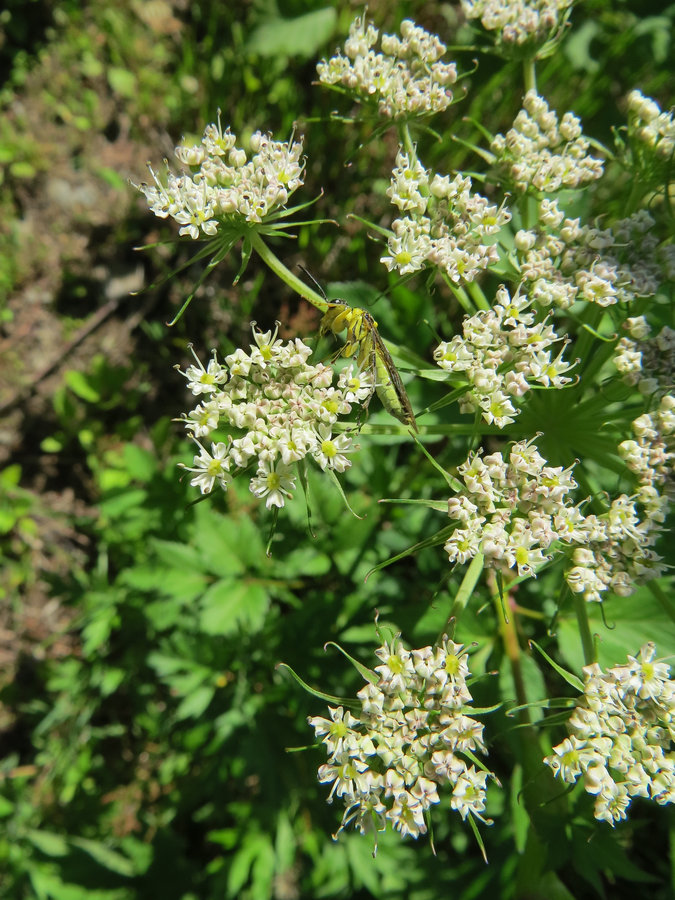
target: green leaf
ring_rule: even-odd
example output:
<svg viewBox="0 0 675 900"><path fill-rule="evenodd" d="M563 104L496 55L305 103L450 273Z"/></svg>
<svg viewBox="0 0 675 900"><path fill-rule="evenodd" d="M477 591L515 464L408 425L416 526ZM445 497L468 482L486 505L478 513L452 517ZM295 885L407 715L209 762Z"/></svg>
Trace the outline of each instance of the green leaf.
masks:
<svg viewBox="0 0 675 900"><path fill-rule="evenodd" d="M133 877L136 873L135 866L129 859L98 841L77 837L70 837L71 844L81 849L102 866L108 870L125 877Z"/></svg>
<svg viewBox="0 0 675 900"><path fill-rule="evenodd" d="M187 569L193 572L204 572L204 565L199 550L195 547L181 543L157 539L152 539L151 544L159 561L164 563L172 570L176 568ZM162 587L160 582L157 587Z"/></svg>
<svg viewBox="0 0 675 900"><path fill-rule="evenodd" d="M183 699L177 709L175 715L177 720L182 720L188 718L198 718L202 716L210 704L216 691L214 685L202 685Z"/></svg>
<svg viewBox="0 0 675 900"><path fill-rule="evenodd" d="M202 597L199 614L200 629L206 634L219 635L228 635L241 631L251 634L257 632L263 627L270 602L268 592L261 584L242 581L221 580L209 588Z"/></svg>
<svg viewBox="0 0 675 900"><path fill-rule="evenodd" d="M108 82L113 91L126 99L131 99L138 93L138 85L136 75L128 69L114 66L109 66L107 73Z"/></svg>
<svg viewBox="0 0 675 900"><path fill-rule="evenodd" d="M530 645L534 647L547 661L564 680L582 694L584 690L584 686L582 680L572 673L567 671L553 660L534 640L530 640Z"/></svg>
<svg viewBox="0 0 675 900"><path fill-rule="evenodd" d="M355 708L359 706L358 702L351 698L341 698L324 692L314 688L309 685L287 664L281 662L276 665L275 669L288 671L300 686L308 693L330 704Z"/></svg>
<svg viewBox="0 0 675 900"><path fill-rule="evenodd" d="M132 443L127 443L124 448L123 454L124 464L128 474L132 479L143 482L149 482L158 470L158 461L156 455Z"/></svg>
<svg viewBox="0 0 675 900"><path fill-rule="evenodd" d="M350 655L338 644L335 642L329 641L324 645L324 649L330 646L334 647L348 659L366 681L374 685L376 685L379 681L379 676L372 670L368 668Z"/></svg>
<svg viewBox="0 0 675 900"><path fill-rule="evenodd" d="M71 370L65 373L65 382L76 395L87 402L98 403L101 399L101 395L93 386L88 376L83 373L78 371Z"/></svg>
<svg viewBox="0 0 675 900"><path fill-rule="evenodd" d="M27 839L38 849L43 853L51 857L62 857L67 855L69 851L67 840L61 835L43 830L31 829L26 832Z"/></svg>
<svg viewBox="0 0 675 900"><path fill-rule="evenodd" d="M261 25L252 32L247 43L247 49L264 57L280 57L299 56L307 58L315 56L323 45L328 41L334 32L337 16L335 9L330 7L310 12L292 19L279 18L270 20Z"/></svg>

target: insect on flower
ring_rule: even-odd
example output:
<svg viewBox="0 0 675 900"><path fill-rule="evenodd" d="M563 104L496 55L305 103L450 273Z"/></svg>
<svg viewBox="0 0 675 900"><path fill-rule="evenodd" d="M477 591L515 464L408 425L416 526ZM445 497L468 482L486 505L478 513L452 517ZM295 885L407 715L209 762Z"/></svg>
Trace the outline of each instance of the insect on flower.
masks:
<svg viewBox="0 0 675 900"><path fill-rule="evenodd" d="M329 301L329 308L322 318L320 329L322 335L329 331L338 335L343 329L347 328L347 338L342 353L349 357L354 356L358 365L362 369L368 367L373 375L374 389L386 410L400 421L418 431L416 420L407 394L398 371L377 329L377 323L369 312L359 308L351 307L343 300L337 299ZM366 409L369 401L364 404Z"/></svg>

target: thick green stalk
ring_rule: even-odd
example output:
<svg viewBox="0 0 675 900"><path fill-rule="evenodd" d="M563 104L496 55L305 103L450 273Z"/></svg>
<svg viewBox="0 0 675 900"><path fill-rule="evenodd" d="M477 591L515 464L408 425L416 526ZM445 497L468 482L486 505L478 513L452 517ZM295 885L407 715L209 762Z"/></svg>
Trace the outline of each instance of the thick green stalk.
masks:
<svg viewBox="0 0 675 900"><path fill-rule="evenodd" d="M269 268L294 291L324 313L328 311L329 307L328 301L320 295L285 266L267 245L257 232L251 230L247 236L253 248Z"/></svg>
<svg viewBox="0 0 675 900"><path fill-rule="evenodd" d="M525 89L526 92L530 90L537 91L536 81L535 62L533 58L524 60L523 65L523 70Z"/></svg>
<svg viewBox="0 0 675 900"><path fill-rule="evenodd" d="M528 700L521 659L521 651L515 623L515 611L511 610L508 618L505 609L509 603L507 591L501 597L497 587L497 580L493 574L489 580L502 643L511 668L517 702L519 706L517 735L519 755L518 762L523 772L523 785L521 796L530 820L525 851L520 860L516 876L515 898L542 898L541 886L547 871L551 869L551 856L555 854L551 846L561 839L559 832L563 821L565 799L559 797L560 791L542 761L544 755L539 733L533 725L527 704Z"/></svg>
<svg viewBox="0 0 675 900"><path fill-rule="evenodd" d="M587 609L587 602L584 598L582 593L574 593L574 600L575 612L582 644L585 664L589 665L597 660L596 650L592 634L590 628Z"/></svg>
<svg viewBox="0 0 675 900"><path fill-rule="evenodd" d="M465 606L472 595L476 585L483 571L484 559L483 554L478 553L472 560L465 574L459 589L454 599L450 614L448 619L458 619Z"/></svg>

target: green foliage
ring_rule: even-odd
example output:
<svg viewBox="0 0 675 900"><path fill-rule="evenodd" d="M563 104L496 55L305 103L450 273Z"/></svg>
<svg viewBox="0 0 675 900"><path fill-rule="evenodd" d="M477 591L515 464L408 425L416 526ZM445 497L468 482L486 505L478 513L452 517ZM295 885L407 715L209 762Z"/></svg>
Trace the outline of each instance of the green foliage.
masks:
<svg viewBox="0 0 675 900"><path fill-rule="evenodd" d="M615 830L592 820L592 801L579 784L566 795L528 759L520 690L546 750L565 735L562 724L585 660L573 597L561 587L560 562L506 585L481 583L478 571L451 570L441 550L448 533L447 498L457 486L455 468L484 435L490 451L499 448L498 428L481 428L451 402L429 359L435 334L449 336L462 320L462 299L434 280L403 283L378 265L382 247L361 223L388 223L387 174L396 146L364 119L346 125L329 115L342 101L313 87L315 59L330 54L350 21L350 8L324 2L178 4L61 2L8 5L0 61L10 72L0 98L0 176L3 188L0 242L0 291L11 298L1 317L8 329L32 301L19 290L48 274L55 280L54 334L71 334L91 312L95 294L77 295L77 234L111 245L110 256L173 231L132 211L114 153L100 155L118 129L127 134L134 166L168 153L164 132L200 131L219 108L236 133L273 130L286 139L301 114L308 156L306 198L324 193L317 214L341 223L301 226L296 240L273 245L291 271L304 262L326 286L327 294L373 313L417 413L426 431L418 447L374 399L360 432L358 462L340 480L354 517L329 479L314 469L275 523L241 478L225 496L200 500L178 463L189 461L194 448L179 435L184 383L170 367L187 359L186 339L223 354L248 342L251 315L266 327L277 317L293 335L317 332L319 319L265 273L254 253L236 289L231 285L239 261L223 260L173 331L164 327L203 273L181 245L158 248L147 263L147 283L186 267L158 292L159 308L130 306L145 322L119 356L116 331L63 363L47 407L25 422L25 434L0 476L0 646L9 661L0 681L0 894L12 899L71 900L355 898L598 897L671 896L673 823L668 809L637 801ZM487 813L497 824L481 831L489 866L471 834L441 809L434 819L434 846L383 834L374 860L370 840L352 832L331 840L341 818L315 774L326 753L312 746L307 715L324 715L326 697L349 698L373 672L376 618L384 632L402 631L409 646L426 646L446 629L475 650L471 658L476 706L496 709L487 719L490 764L505 788L489 790ZM562 50L542 62L537 77L553 108L575 110L593 136L613 146L611 128L622 120L619 97L636 85L668 106L674 9L597 0L577 6ZM533 392L509 438L541 437L537 444L553 466L583 458L583 490L599 513L606 495L632 489L616 447L644 405L639 393L610 378L610 360L624 317L612 307L586 319L573 308L566 320L581 362L579 383L558 392ZM426 164L448 172L478 165L469 144L486 145L481 128L508 129L521 99L516 65L482 57L466 97L439 140L423 129L416 136ZM665 656L675 645L672 599L652 583L633 594L590 606L588 627L602 666L614 665L652 639ZM109 188L115 200L105 221L43 215L37 236L22 223L23 204L42 196L56 167L67 164ZM639 203L618 160L611 171L612 196L588 190L566 199L569 214L587 219ZM402 3L376 12L391 30L408 14L442 35L459 24L451 4ZM672 299L665 290L650 301L650 314L668 324ZM665 206L655 209L664 240L673 222ZM509 634L521 647L521 669L511 668ZM460 69L469 70L475 50L459 47ZM499 280L491 273L482 286L490 298ZM523 202L514 224L521 228L529 213Z"/></svg>

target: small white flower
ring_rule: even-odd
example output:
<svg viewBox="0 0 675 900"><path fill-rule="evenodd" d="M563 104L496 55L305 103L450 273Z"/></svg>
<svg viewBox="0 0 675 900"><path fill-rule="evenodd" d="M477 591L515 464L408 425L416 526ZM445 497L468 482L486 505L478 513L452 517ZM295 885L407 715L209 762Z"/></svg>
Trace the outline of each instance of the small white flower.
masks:
<svg viewBox="0 0 675 900"><path fill-rule="evenodd" d="M225 442L212 443L210 454L198 441L194 440L200 448L200 454L194 458L192 467L179 464L188 471L196 473L189 483L193 486L199 487L202 494L210 493L216 481L225 491L231 479L229 472L230 461L228 457L228 446Z"/></svg>
<svg viewBox="0 0 675 900"><path fill-rule="evenodd" d="M282 508L285 504L285 498L292 498L291 491L295 489L295 476L288 467L282 463L275 466L273 462L263 461L260 465L256 476L251 479L250 486L251 493L258 498L266 497L266 507L269 509L273 507Z"/></svg>

